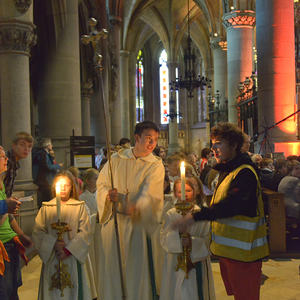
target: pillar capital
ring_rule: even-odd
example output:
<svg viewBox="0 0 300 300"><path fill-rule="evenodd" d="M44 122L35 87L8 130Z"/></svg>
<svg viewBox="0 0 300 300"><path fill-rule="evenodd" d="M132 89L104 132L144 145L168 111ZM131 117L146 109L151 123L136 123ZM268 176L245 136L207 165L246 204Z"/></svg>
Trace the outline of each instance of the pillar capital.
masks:
<svg viewBox="0 0 300 300"><path fill-rule="evenodd" d="M210 47L213 49L220 49L226 51L227 49L227 41L225 40L221 37L211 37L210 40Z"/></svg>
<svg viewBox="0 0 300 300"><path fill-rule="evenodd" d="M30 56L30 51L32 47L36 44L37 38L35 31L35 25L30 22L26 22L13 19L15 20L3 21L0 22L0 54L9 53L21 54L25 55Z"/></svg>
<svg viewBox="0 0 300 300"><path fill-rule="evenodd" d="M23 14L26 13L32 3L32 0L14 0L16 9L21 13Z"/></svg>
<svg viewBox="0 0 300 300"><path fill-rule="evenodd" d="M226 29L227 30L231 28L249 28L249 27L253 28L255 25L256 18L255 16L255 12L250 10L235 10L225 14L223 17L223 24Z"/></svg>

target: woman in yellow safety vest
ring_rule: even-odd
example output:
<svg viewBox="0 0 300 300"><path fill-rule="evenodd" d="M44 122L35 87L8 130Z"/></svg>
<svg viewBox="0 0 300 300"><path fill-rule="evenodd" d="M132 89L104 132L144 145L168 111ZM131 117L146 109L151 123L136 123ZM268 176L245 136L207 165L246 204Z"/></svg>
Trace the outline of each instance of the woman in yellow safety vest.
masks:
<svg viewBox="0 0 300 300"><path fill-rule="evenodd" d="M228 295L234 295L234 300L259 300L259 295L262 263L262 259L269 254L266 229L260 183L254 166L248 154L240 151L244 141L243 134L240 128L230 123L218 123L211 131L212 149L218 164L214 167L219 173L219 177L217 185L209 207L203 207L201 211L186 215L183 219L173 224L174 227L181 228L192 224L197 221L206 220L211 220L211 243L210 248L212 253L219 257L220 268L223 281Z"/></svg>

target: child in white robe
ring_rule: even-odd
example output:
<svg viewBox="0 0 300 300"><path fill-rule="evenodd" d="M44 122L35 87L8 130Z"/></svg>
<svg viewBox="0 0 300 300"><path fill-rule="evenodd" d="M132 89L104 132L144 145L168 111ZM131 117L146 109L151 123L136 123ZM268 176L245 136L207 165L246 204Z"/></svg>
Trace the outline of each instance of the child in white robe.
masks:
<svg viewBox="0 0 300 300"><path fill-rule="evenodd" d="M57 241L57 231L50 226L58 221L56 201L55 198L47 202L43 202L41 207L35 220L35 225L33 231L33 241L40 257L43 263L41 273L38 297L39 300L57 299L66 300L90 300L91 298L87 275L85 267L85 263L88 254L90 225L90 221L83 201L78 201L78 194L73 176L70 172L66 171L58 174L54 180L52 190L58 182L61 188L60 197L61 195L61 214L60 221L68 224L70 231L63 234L63 241ZM70 280L72 287L68 286L63 289L64 296L61 296L61 292L58 288L52 287L52 279L54 274L57 274L57 268L60 259L66 266L66 269L70 275Z"/></svg>
<svg viewBox="0 0 300 300"><path fill-rule="evenodd" d="M178 230L172 230L171 225L174 221L183 216L174 208L169 209L164 218L164 220L161 232L161 242L162 246L167 253L166 260L165 260L160 293L160 300L215 300L214 285L210 261L210 256L208 248L209 240L209 222L199 222L186 229L191 238L182 238ZM187 279L185 273L182 269L176 270L178 256L183 250L183 246L191 246L191 259L195 267L189 271ZM186 201L193 202L194 204L193 210L199 210L200 208L196 203L195 197L196 193L195 181L187 178L185 187L186 191ZM181 197L181 180L176 180L174 184L174 194L178 201Z"/></svg>
<svg viewBox="0 0 300 300"><path fill-rule="evenodd" d="M103 254L101 236L100 229L101 231L101 225L99 222L97 205L96 194L96 182L99 175L99 171L93 168L91 168L86 170L83 174L83 193L79 197L80 200L85 201L88 213L90 217L91 223L91 241L89 249L89 255L87 265L87 269L90 282L91 289L91 293L93 298L103 299L103 293L101 285L101 282L99 278L104 272L101 267L100 258Z"/></svg>

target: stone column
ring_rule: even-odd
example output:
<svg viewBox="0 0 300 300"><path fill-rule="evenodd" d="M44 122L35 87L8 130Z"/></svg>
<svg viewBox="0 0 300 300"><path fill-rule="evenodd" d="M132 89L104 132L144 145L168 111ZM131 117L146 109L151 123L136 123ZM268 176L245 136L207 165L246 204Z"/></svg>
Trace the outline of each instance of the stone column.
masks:
<svg viewBox="0 0 300 300"><path fill-rule="evenodd" d="M227 43L228 47L227 54L228 102L228 118L229 122L237 123L237 118L236 97L238 96L239 92L238 88L239 82L244 81L247 76L251 76L252 70L252 62L253 30L255 23L255 12L248 10L235 10L228 13L223 16L223 25L225 26L227 34Z"/></svg>
<svg viewBox="0 0 300 300"><path fill-rule="evenodd" d="M130 133L129 112L129 56L130 52L125 50L121 50L120 53L120 91L121 113L121 122L122 126L121 129L122 137L126 137L130 139Z"/></svg>
<svg viewBox="0 0 300 300"><path fill-rule="evenodd" d="M210 39L210 44L213 54L214 77L213 82L214 89L214 93L215 95L218 90L220 94L220 103L222 106L225 102L226 97L227 99L227 51L226 53L227 47L227 42L221 39L223 38L220 37L214 37Z"/></svg>
<svg viewBox="0 0 300 300"><path fill-rule="evenodd" d="M179 144L178 141L178 129L177 118L176 115L173 119L169 118L169 139L168 150L168 154L171 154L175 152L180 150ZM170 113L177 114L176 95L175 89L174 91L170 91L169 110L169 114L172 114ZM169 78L170 82L175 81L176 77L176 71L177 63L175 62L168 62L167 65L168 65L169 73Z"/></svg>
<svg viewBox="0 0 300 300"><path fill-rule="evenodd" d="M122 114L120 94L120 42L121 20L118 16L110 16L109 20L111 24L110 39L110 43L111 67L111 73L110 84L111 82L110 91L110 101L111 123L111 140L112 144L118 144L120 139L122 136Z"/></svg>
<svg viewBox="0 0 300 300"><path fill-rule="evenodd" d="M63 25L56 24L56 31L57 31L55 43L48 53L48 64L46 70L45 78L41 81L41 85L39 93L39 110L41 135L52 139L56 155L56 160L63 163L66 168L70 162L70 151L69 138L73 133L80 137L82 124L81 119L81 101L80 78L79 34L78 13L78 0L70 0L65 2L66 4L64 15L63 14L64 21ZM52 10L52 14L53 20L58 12Z"/></svg>
<svg viewBox="0 0 300 300"><path fill-rule="evenodd" d="M91 117L90 106L91 98L93 94L93 89L92 87L93 85L91 81L87 81L89 82L84 83L81 90L81 97L82 117L82 135L85 136L90 136L91 134Z"/></svg>
<svg viewBox="0 0 300 300"><path fill-rule="evenodd" d="M30 108L30 92L29 59L31 47L36 43L35 26L32 22L33 18L32 11L32 4L30 7L30 0L21 7L17 6L13 1L3 0L0 4L0 83L1 97L2 143L6 151L10 149L14 135L18 132L23 131L31 133ZM29 190L33 189L31 155L27 159L20 161L21 167L18 172L15 188L15 190Z"/></svg>
<svg viewBox="0 0 300 300"><path fill-rule="evenodd" d="M293 1L271 0L256 0L256 16L257 20L256 35L257 38L258 96L259 131L263 131L265 127L269 127L283 119L294 112L296 108L295 89L295 52L294 29L294 5ZM300 144L296 137L296 117L292 117L267 132L267 141L271 147L263 147L263 151L268 152L272 150L276 152L285 152L286 155L294 154L299 155L300 149ZM260 140L264 137L261 135Z"/></svg>

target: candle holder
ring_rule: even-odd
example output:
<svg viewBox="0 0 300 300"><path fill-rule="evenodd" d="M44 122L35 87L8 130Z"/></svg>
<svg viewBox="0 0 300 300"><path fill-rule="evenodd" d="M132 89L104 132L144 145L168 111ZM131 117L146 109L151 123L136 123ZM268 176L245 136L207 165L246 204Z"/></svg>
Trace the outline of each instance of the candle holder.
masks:
<svg viewBox="0 0 300 300"><path fill-rule="evenodd" d="M51 276L51 285L49 289L49 290L53 290L55 288L60 290L61 291L61 295L59 296L63 297L64 295L63 290L67 287L73 288L74 287L71 281L71 276L67 269L67 264L64 264L62 260L59 259L59 263L55 267L57 271ZM59 219L56 223L51 224L52 229L56 230L57 232L57 240L59 241L63 241L63 235L65 232L72 231L67 223L62 222L61 223Z"/></svg>
<svg viewBox="0 0 300 300"><path fill-rule="evenodd" d="M177 258L177 263L176 270L177 272L180 268L181 269L185 272L185 278L188 278L188 274L195 266L191 260L191 256L192 247L187 246L183 246L183 252L179 254ZM183 216L190 212L193 208L195 204L185 201L180 201L175 204L175 207L178 213L179 213ZM181 239L182 238L190 238L190 234L187 232L185 232L180 234Z"/></svg>

